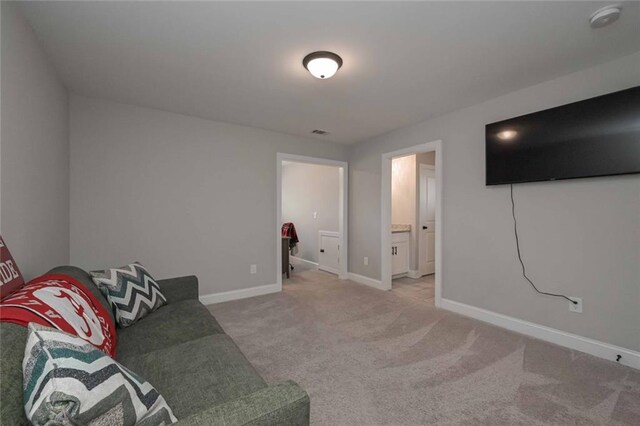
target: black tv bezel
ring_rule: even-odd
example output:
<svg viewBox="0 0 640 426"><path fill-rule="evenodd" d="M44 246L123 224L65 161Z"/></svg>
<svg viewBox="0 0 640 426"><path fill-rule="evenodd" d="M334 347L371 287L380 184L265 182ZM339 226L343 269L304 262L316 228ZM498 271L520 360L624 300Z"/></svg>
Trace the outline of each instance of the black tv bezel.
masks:
<svg viewBox="0 0 640 426"><path fill-rule="evenodd" d="M523 180L512 180L495 182L489 183L489 173L487 165L487 160L489 152L489 144L488 140L489 132L488 127L544 112L564 107L575 104L592 101L599 98L630 90L640 90L640 86L633 86L628 88L592 97L578 101L539 110L529 113L516 116L490 123L485 125L485 186L492 186L516 184L542 182L548 182L581 179L599 178L617 176L627 176L640 174L640 168L638 171L614 173L571 176L554 178L543 178L537 179L535 178Z"/></svg>

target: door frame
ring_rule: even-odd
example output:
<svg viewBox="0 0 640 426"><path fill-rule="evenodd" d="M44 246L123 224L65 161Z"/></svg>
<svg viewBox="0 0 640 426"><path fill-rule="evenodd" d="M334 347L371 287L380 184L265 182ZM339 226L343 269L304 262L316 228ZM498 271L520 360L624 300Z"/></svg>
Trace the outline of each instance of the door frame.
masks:
<svg viewBox="0 0 640 426"><path fill-rule="evenodd" d="M392 158L427 152L436 151L436 197L438 201L436 208L436 221L435 262L436 266L435 287L435 306L440 308L442 297L443 276L442 259L443 221L443 166L442 140L433 141L382 154L381 202L381 288L391 291L392 283L391 253L388 248L391 244L391 216Z"/></svg>
<svg viewBox="0 0 640 426"><path fill-rule="evenodd" d="M338 167L339 171L339 217L340 265L338 277L344 280L348 279L348 247L347 243L348 223L348 163L343 161L334 160L323 158L297 155L278 152L276 156L276 222L276 266L278 291L282 291L282 250L281 246L282 208L282 165L283 161Z"/></svg>
<svg viewBox="0 0 640 426"><path fill-rule="evenodd" d="M418 254L418 260L417 269L421 277L426 274L423 273L422 263L422 259L424 259L424 246L421 241L421 234L422 230L421 228L423 224L422 217L423 212L421 207L422 203L421 196L422 198L422 174L427 170L433 172L433 177L437 179L435 175L435 171L436 169L435 165L425 164L419 164L418 190L420 195L418 197L420 204L417 210L417 218L415 226L416 226L417 236L416 243ZM437 194L436 195L436 208L438 203Z"/></svg>

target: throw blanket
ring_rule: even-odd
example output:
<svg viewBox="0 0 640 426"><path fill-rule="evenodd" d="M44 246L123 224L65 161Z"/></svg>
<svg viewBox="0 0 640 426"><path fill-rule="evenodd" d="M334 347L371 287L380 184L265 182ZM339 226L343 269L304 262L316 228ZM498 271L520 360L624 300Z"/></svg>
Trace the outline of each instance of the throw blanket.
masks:
<svg viewBox="0 0 640 426"><path fill-rule="evenodd" d="M95 296L78 281L72 277L62 274L47 274L31 281L22 288L3 299L0 305L0 321L9 322L27 327L29 323L35 323L60 330L77 336L85 340L112 357L116 354L116 332L115 325L107 311Z"/></svg>

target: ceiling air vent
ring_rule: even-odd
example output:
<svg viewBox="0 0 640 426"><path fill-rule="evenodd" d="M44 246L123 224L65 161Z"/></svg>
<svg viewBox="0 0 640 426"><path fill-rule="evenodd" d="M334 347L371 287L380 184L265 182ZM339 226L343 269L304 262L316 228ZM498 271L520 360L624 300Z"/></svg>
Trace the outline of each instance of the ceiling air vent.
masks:
<svg viewBox="0 0 640 426"><path fill-rule="evenodd" d="M322 130L316 129L311 132L313 134L321 135L325 135L329 134L329 132Z"/></svg>

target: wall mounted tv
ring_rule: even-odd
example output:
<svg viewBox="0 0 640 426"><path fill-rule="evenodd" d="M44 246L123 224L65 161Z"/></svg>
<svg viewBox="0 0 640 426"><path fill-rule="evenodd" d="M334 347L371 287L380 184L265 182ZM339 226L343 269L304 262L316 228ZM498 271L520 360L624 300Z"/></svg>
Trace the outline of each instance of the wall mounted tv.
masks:
<svg viewBox="0 0 640 426"><path fill-rule="evenodd" d="M492 185L640 173L640 86L633 88L538 112L486 125L486 185Z"/></svg>

